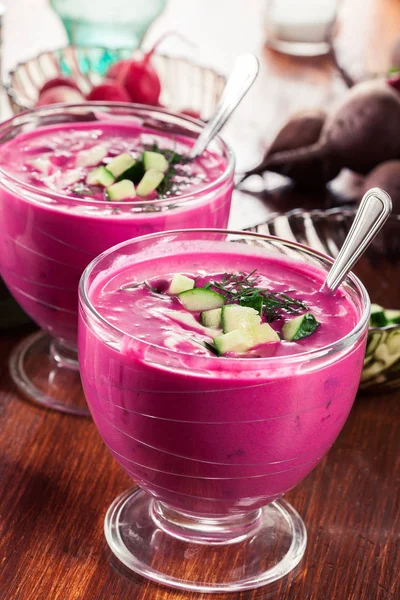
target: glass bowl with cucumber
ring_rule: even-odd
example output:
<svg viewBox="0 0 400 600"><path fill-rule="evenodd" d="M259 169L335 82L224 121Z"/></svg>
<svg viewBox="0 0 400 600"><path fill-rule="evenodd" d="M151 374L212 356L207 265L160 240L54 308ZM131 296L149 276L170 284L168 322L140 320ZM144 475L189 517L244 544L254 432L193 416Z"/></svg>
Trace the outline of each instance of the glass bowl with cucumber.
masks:
<svg viewBox="0 0 400 600"><path fill-rule="evenodd" d="M365 358L359 391L371 394L383 393L400 388L400 280L398 276L400 263L400 215L391 215L383 231L378 236L356 266L355 272L365 284L372 300L371 317ZM297 209L281 215L274 214L264 223L252 229L261 233L274 235L310 246L335 258L349 230L356 211L351 208L335 208L327 210L310 210Z"/></svg>

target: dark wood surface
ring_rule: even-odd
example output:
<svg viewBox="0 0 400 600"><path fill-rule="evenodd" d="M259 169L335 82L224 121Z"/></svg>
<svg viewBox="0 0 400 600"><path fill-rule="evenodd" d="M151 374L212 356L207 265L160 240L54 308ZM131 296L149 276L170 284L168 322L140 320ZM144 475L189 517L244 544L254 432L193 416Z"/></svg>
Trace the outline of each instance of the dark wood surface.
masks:
<svg viewBox="0 0 400 600"><path fill-rule="evenodd" d="M15 391L8 374L7 361L11 348L27 333L27 329L1 334L0 346L0 599L5 600L181 600L206 598L210 595L174 591L154 584L130 573L111 556L103 536L103 519L110 502L132 483L109 455L90 419L72 417L41 409L21 399ZM220 594L221 600L230 598L252 600L398 600L400 596L400 393L394 393L375 397L359 396L337 443L321 463L287 498L305 519L309 538L306 554L295 574L270 587L236 594ZM254 164L280 124L293 110L304 105L326 105L345 92L343 84L326 58L300 62L261 48L262 30L252 31L256 21L252 11L260 10L261 2L245 2L232 19L237 26L242 18L243 34L236 46L232 28L224 34L222 26L217 27L220 37L226 35L227 45L220 53L225 59L236 50L256 50L262 61L260 79L250 99L239 112L233 134L242 166ZM400 26L400 3L396 0L348 0L343 9L344 20L338 40L338 52L353 70L358 72L386 69L388 48ZM254 225L270 212L301 206L329 206L332 202L332 192L311 195L297 192L272 177L265 182L269 191L259 194L260 180L249 184L253 194L236 194L233 224ZM170 9L154 28L153 37L165 28L184 29L189 36L196 27L190 10L172 1ZM216 18L222 18L216 3L205 2L210 11L215 7ZM246 25L244 5L251 8ZM345 184L345 196L352 196ZM179 20L177 10L183 10Z"/></svg>

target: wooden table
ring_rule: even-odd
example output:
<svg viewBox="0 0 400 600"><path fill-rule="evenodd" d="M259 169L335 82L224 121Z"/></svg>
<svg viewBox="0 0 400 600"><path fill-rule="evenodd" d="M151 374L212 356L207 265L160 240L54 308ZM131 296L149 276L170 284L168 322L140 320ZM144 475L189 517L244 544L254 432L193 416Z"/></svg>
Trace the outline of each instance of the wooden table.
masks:
<svg viewBox="0 0 400 600"><path fill-rule="evenodd" d="M19 398L8 376L7 361L10 350L28 331L23 330L1 335L0 344L0 594L1 600L171 600L208 598L208 595L178 592L156 585L130 573L111 556L103 536L103 521L106 509L114 498L130 485L130 481L110 456L90 420L71 417L40 409ZM306 521L309 539L306 554L296 573L273 586L239 594L223 595L219 598L302 600L394 600L400 598L400 408L399 393L376 397L359 397L334 448L306 480L286 496ZM153 40L161 30L180 29L196 41L208 37L196 50L200 58L223 69L228 67L235 53L252 49L261 57L261 74L256 87L241 108L230 131L242 166L254 164L282 121L295 109L304 106L329 104L344 91L343 84L327 58L300 61L262 49L261 1L202 1L202 13L194 15L194 5L175 0L150 34ZM388 62L388 49L400 26L400 3L395 0L348 0L343 7L344 22L338 38L338 54L354 73L386 69ZM261 220L270 212L296 206L330 205L332 194L303 195L279 186L281 182L272 176L267 178L268 193L235 196L233 225L251 225ZM16 38L26 32L25 56L39 49L37 31L53 18L41 0L34 3L17 0L10 4L9 23L16 23L19 14L21 27L18 32L11 27L5 32L9 51L5 58L8 66L22 54ZM210 15L215 16L207 36L205 30ZM38 19L38 4L43 5L42 19Z"/></svg>

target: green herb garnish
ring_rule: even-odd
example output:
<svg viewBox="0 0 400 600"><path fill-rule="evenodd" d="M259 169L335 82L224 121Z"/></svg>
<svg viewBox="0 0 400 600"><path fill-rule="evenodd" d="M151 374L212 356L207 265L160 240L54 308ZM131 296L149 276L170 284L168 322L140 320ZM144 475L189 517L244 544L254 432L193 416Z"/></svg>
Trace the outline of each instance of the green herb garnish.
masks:
<svg viewBox="0 0 400 600"><path fill-rule="evenodd" d="M243 306L249 306L256 309L262 315L264 315L268 322L281 318L283 313L296 314L303 310L307 310L307 305L303 302L290 296L286 293L276 292L271 292L264 288L259 287L259 277L255 274L258 269L254 269L251 273L247 274L240 272L239 274L225 273L220 281L215 280L207 282L206 289L213 289L226 296L227 300Z"/></svg>

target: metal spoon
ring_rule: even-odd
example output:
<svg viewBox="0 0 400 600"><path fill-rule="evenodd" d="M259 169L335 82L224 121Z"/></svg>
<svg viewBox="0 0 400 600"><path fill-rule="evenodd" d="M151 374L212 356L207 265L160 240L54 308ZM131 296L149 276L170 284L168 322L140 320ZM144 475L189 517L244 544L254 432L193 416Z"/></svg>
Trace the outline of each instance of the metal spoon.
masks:
<svg viewBox="0 0 400 600"><path fill-rule="evenodd" d="M324 284L323 289L333 292L337 289L343 280L367 248L386 222L392 210L392 202L390 197L386 192L379 188L371 188L364 196L361 202L350 230L338 255L328 274Z"/></svg>
<svg viewBox="0 0 400 600"><path fill-rule="evenodd" d="M257 76L259 68L259 63L255 55L248 53L239 56L236 60L234 67L229 77L214 115L205 126L196 141L189 155L189 159L193 159L203 153L203 152L213 138L221 129L254 82Z"/></svg>

